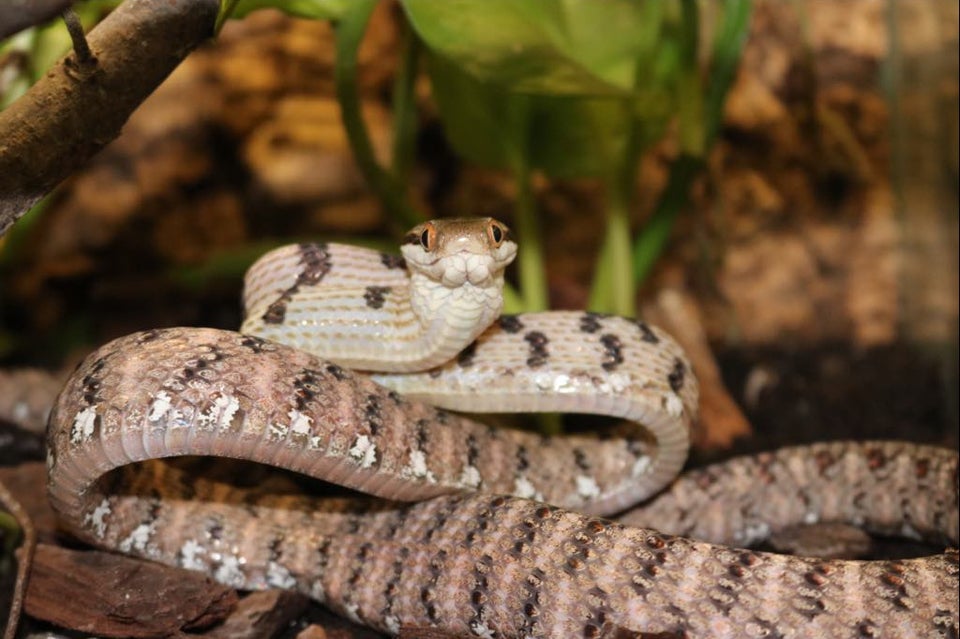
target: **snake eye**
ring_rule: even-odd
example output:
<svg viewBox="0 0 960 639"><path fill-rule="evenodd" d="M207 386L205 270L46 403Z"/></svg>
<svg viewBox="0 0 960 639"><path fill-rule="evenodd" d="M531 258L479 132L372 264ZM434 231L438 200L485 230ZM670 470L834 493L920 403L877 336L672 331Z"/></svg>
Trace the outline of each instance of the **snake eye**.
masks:
<svg viewBox="0 0 960 639"><path fill-rule="evenodd" d="M421 234L419 240L422 247L428 252L434 250L436 243L436 232L435 227L431 224L427 224Z"/></svg>
<svg viewBox="0 0 960 639"><path fill-rule="evenodd" d="M488 227L488 235L494 247L499 247L507 237L507 229L496 221L491 221Z"/></svg>

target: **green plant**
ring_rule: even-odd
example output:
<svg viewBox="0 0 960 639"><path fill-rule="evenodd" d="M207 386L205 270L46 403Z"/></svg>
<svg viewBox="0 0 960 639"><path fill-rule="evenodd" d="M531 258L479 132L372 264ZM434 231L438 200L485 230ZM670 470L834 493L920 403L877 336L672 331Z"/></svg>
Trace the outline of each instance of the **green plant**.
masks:
<svg viewBox="0 0 960 639"><path fill-rule="evenodd" d="M542 310L548 305L539 216L530 177L537 172L553 179L594 176L605 184L606 235L597 260L589 305L594 310L633 316L636 291L662 252L718 129L724 98L734 76L750 13L751 0L727 0L719 5L702 5L691 0L398 0L406 18L402 56L393 91L394 140L391 164L383 167L376 158L361 114L357 75L357 53L377 0L223 0L217 26L269 6L300 17L329 20L336 29L336 92L347 134L358 165L399 232L423 219L406 190L415 152L417 117L413 86L420 73L427 73L449 143L466 161L510 172L516 184L514 224L524 246L518 259L518 290L507 290L507 311ZM637 163L642 153L663 136L674 118L680 146L665 189L657 197L651 217L635 236L630 234L630 212L635 205ZM0 45L0 54L20 51L26 61L12 82L0 88L0 105L12 101L70 45L61 24L29 30ZM214 256L215 265L184 274L193 283L225 268L243 269L252 251L242 250L235 256ZM86 27L119 0L92 0L77 6ZM0 246L0 263L18 253L23 233L13 233ZM704 37L700 16L706 6L715 14L710 32ZM710 54L701 55L701 41L710 41Z"/></svg>
<svg viewBox="0 0 960 639"><path fill-rule="evenodd" d="M597 262L590 303L591 309L633 316L635 292L663 250L677 216L686 203L690 185L716 135L724 99L736 68L750 13L750 0L728 0L718 9L707 70L700 68L700 7L695 0L524 0L399 0L408 20L404 57L394 88L395 139L392 166L380 166L374 156L360 113L356 77L356 53L377 0L284 2L264 0L240 0L226 4L224 14L241 15L270 5L300 15L333 20L337 35L337 95L357 163L399 228L420 220L405 191L406 175L412 160L415 121L412 86L423 60L449 143L467 161L511 172L517 185L515 225L525 247L518 258L520 293L509 300L510 310L542 310L548 305L539 225L530 179L535 171L552 178L596 175L605 183L607 234ZM658 199L648 224L631 239L629 214L634 202L636 166L640 155L663 135L673 117L677 116L680 152L672 167L668 185Z"/></svg>

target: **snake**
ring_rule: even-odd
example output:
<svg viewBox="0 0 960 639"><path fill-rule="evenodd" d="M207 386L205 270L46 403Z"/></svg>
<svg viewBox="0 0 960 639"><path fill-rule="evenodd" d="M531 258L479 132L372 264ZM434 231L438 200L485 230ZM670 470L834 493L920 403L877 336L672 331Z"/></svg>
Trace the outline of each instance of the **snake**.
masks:
<svg viewBox="0 0 960 639"><path fill-rule="evenodd" d="M262 256L246 273L242 331L187 327L145 330L114 340L91 353L75 370L56 399L48 424L48 495L66 530L93 545L209 574L218 581L243 589L295 588L352 620L390 634L493 638L582 637L956 637L958 633L958 553L953 547L933 556L867 561L799 557L749 549L772 533L797 523L848 522L880 534L896 534L950 547L958 542L958 455L954 450L903 442L827 442L741 457L682 474L699 391L689 361L672 337L642 321L576 310L502 315L504 271L518 250L510 228L491 218L426 221L404 236L400 256L334 243L305 243L278 248ZM565 411L600 415L623 421L610 428L556 436L480 423L462 413ZM262 477L255 466L214 473L204 456L238 459L295 472L282 478ZM347 496L317 498L302 493L301 475L351 489Z"/></svg>

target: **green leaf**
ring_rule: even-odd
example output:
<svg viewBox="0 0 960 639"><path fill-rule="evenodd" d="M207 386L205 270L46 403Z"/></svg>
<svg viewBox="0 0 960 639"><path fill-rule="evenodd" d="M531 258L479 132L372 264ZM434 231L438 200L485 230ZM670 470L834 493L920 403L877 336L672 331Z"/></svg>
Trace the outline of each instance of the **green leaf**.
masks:
<svg viewBox="0 0 960 639"><path fill-rule="evenodd" d="M438 105L446 136L457 153L471 162L485 166L515 171L522 167L539 170L552 177L565 177L605 174L613 170L622 159L630 118L641 118L642 144L659 138L672 113L673 98L669 87L653 87L634 98L585 98L520 94L477 79L452 62L439 56L429 56L428 66L434 97Z"/></svg>
<svg viewBox="0 0 960 639"><path fill-rule="evenodd" d="M516 170L526 165L529 97L509 92L499 87L481 81L461 69L454 63L440 56L430 55L427 66L431 80L433 95L439 108L447 139L460 155L477 164L493 167Z"/></svg>
<svg viewBox="0 0 960 639"><path fill-rule="evenodd" d="M532 99L530 123L531 156L530 165L553 177L568 177L605 174L612 170L622 158L631 115L630 103L626 100L613 98L574 98L537 96Z"/></svg>
<svg viewBox="0 0 960 639"><path fill-rule="evenodd" d="M651 7L658 8L664 0L547 0L527 1L507 0L401 0L408 17L418 34L432 50L453 61L480 80L520 92L606 96L628 95L634 91L637 64L645 44L641 35Z"/></svg>
<svg viewBox="0 0 960 639"><path fill-rule="evenodd" d="M232 5L228 18L241 18L256 10L267 8L279 9L289 15L306 18L325 20L335 20L340 18L345 11L349 8L350 0L239 0Z"/></svg>

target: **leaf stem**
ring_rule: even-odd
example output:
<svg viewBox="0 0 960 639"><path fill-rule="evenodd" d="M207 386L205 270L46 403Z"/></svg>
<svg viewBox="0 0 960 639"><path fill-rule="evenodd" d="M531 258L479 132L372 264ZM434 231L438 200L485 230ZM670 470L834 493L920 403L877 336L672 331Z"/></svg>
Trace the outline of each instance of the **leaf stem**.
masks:
<svg viewBox="0 0 960 639"><path fill-rule="evenodd" d="M336 96L341 109L341 117L357 164L373 191L379 198L395 226L405 229L415 225L423 220L423 214L411 206L402 185L378 163L362 116L357 77L357 59L360 43L371 15L379 0L355 0L344 12L340 20L335 23L336 45L337 54L334 69Z"/></svg>
<svg viewBox="0 0 960 639"><path fill-rule="evenodd" d="M546 310L548 306L548 298L547 283L544 266L544 258L540 228L537 218L536 201L533 193L529 166L522 161L514 170L517 189L515 212L516 227L522 246L517 258L519 271L519 278L524 310L528 312Z"/></svg>
<svg viewBox="0 0 960 639"><path fill-rule="evenodd" d="M393 120L393 144L391 169L395 180L401 184L406 184L414 161L415 145L417 129L415 84L417 75L421 44L417 35L408 23L404 22L402 28L402 39L400 64L393 86L392 100Z"/></svg>
<svg viewBox="0 0 960 639"><path fill-rule="evenodd" d="M221 9L217 17L214 28L214 34L218 35L226 22L234 12L240 0L227 0L221 4Z"/></svg>
<svg viewBox="0 0 960 639"><path fill-rule="evenodd" d="M621 159L613 170L606 178L606 207L607 219L606 232L594 278L589 306L593 310L613 313L631 318L636 315L635 300L635 278L631 262L630 213L634 200L635 178L636 168L642 148L640 130L643 124L632 118L627 126L626 141Z"/></svg>
<svg viewBox="0 0 960 639"><path fill-rule="evenodd" d="M724 4L723 15L714 44L708 85L703 94L701 112L701 124L697 124L698 131L689 128L684 133L683 128L692 124L690 120L685 120L681 111L681 153L672 163L667 185L660 197L651 218L635 240L633 253L634 275L638 284L644 281L663 252L678 214L688 204L691 184L705 164L705 155L714 143L721 122L724 101L734 78L747 32L751 12L752 0L729 0ZM684 5L685 9L696 10L696 4L689 0L691 6ZM687 29L686 38L692 37L696 33ZM686 118L693 116L688 112Z"/></svg>

